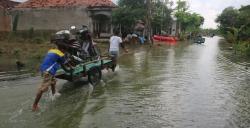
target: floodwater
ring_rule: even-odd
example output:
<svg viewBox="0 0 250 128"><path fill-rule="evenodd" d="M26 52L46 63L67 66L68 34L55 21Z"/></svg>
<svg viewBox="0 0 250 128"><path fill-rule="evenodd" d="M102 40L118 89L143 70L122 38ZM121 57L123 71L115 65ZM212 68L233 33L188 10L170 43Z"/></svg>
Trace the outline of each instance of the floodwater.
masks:
<svg viewBox="0 0 250 128"><path fill-rule="evenodd" d="M84 82L84 80L73 83L61 80L57 84L61 94L56 100L52 100L49 93L45 93L41 102L39 112L31 112L31 106L39 83L41 82L40 77L36 77L13 81L0 82L0 127L3 128L250 128L250 71L240 64L234 63L222 56L223 52L219 47L219 37L213 38L206 38L205 44L200 45L187 42L179 42L175 45L167 45L155 46L151 48L144 46L135 49L133 53L122 55L119 61L119 66L115 73L104 71L102 83L95 87Z"/></svg>

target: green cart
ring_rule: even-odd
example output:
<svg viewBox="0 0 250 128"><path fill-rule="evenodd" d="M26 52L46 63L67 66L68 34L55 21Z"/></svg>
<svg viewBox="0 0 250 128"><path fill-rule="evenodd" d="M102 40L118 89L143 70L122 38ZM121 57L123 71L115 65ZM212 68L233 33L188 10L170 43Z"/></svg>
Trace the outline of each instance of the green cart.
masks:
<svg viewBox="0 0 250 128"><path fill-rule="evenodd" d="M61 79L67 80L70 81L74 81L78 80L83 77L88 77L88 81L93 85L95 85L99 83L102 77L102 72L100 72L104 69L115 68L111 59L107 58L103 58L101 59L84 63L79 64L77 65L73 68L69 69L65 69L65 68L63 65L62 68L58 70L56 74L56 78Z"/></svg>

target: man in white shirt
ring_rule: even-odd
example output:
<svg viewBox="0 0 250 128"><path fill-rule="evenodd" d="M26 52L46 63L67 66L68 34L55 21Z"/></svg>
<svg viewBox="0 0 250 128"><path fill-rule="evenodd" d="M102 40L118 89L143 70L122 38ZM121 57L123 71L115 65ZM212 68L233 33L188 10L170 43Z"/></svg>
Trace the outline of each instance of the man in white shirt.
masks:
<svg viewBox="0 0 250 128"><path fill-rule="evenodd" d="M121 37L117 36L119 35L119 32L118 31L114 31L114 35L110 38L110 42L109 53L112 58L113 64L112 69L114 72L117 63L117 59L119 54L119 47L121 44L121 47L125 50L126 54L128 51L123 44Z"/></svg>

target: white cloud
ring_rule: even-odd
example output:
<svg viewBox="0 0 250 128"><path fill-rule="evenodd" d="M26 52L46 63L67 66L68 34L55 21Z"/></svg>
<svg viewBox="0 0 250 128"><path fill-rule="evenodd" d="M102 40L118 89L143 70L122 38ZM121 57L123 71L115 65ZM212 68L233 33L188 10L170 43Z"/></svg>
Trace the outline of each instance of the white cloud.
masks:
<svg viewBox="0 0 250 128"><path fill-rule="evenodd" d="M227 7L232 6L236 8L240 8L243 5L248 5L250 4L250 0L186 0L188 1L190 6L190 10L192 10L192 12L195 12L201 15L205 18L205 21L203 27L206 28L216 28L217 26L217 24L215 22L216 17L222 12L222 10L226 8Z"/></svg>

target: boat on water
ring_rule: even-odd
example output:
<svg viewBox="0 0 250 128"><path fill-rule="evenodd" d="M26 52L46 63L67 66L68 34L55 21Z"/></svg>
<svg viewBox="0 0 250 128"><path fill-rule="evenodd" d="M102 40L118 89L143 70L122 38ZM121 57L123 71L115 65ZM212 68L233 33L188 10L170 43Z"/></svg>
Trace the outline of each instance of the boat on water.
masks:
<svg viewBox="0 0 250 128"><path fill-rule="evenodd" d="M202 36L198 36L194 39L194 43L196 43L201 44L205 42L205 38L202 37Z"/></svg>
<svg viewBox="0 0 250 128"><path fill-rule="evenodd" d="M176 37L168 36L155 35L154 34L153 39L157 41L171 42L176 42L177 40L177 38Z"/></svg>

